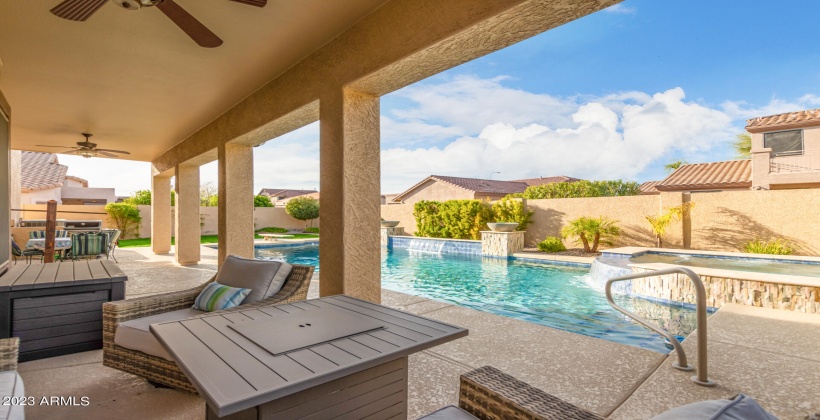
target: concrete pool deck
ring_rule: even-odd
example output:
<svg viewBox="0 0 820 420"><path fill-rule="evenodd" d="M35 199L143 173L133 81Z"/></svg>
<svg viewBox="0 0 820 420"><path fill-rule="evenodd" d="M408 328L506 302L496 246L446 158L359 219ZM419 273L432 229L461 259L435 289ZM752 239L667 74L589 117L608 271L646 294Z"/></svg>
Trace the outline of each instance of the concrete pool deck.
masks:
<svg viewBox="0 0 820 420"><path fill-rule="evenodd" d="M492 365L547 392L590 410L619 419L644 418L681 404L702 399L726 397L742 392L751 395L783 419L802 418L811 412L820 412L820 398L815 397L820 386L820 316L727 305L710 318L710 375L720 386L708 390L689 382L689 374L672 369L667 356L645 350L384 289L381 303L392 307L469 328L470 336L414 355L410 360L409 418L415 418L457 401L458 375L476 367ZM29 396L90 397L90 406L34 406L25 408L29 418L140 419L150 418L201 419L204 414L204 402L196 396L175 390L154 388L138 377L102 366L102 350L21 363L19 368ZM202 247L202 264L182 268L173 264L173 255L154 256L148 248L130 248L116 251L120 266L128 274L127 297L134 297L188 288L201 283L212 276L216 267L216 249ZM318 278L313 279L309 298L318 295ZM693 359L694 340L686 339L684 345Z"/></svg>

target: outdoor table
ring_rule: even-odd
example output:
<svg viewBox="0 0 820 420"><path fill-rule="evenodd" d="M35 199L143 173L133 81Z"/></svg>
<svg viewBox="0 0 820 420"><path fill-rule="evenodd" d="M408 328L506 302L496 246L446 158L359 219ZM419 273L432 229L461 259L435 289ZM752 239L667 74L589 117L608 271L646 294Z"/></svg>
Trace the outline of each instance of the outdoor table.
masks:
<svg viewBox="0 0 820 420"><path fill-rule="evenodd" d="M102 348L102 303L110 301L124 299L126 276L113 261L103 260L77 261L68 261L40 264L16 264L0 277L0 338L20 337L20 362Z"/></svg>
<svg viewBox="0 0 820 420"><path fill-rule="evenodd" d="M293 303L211 314L179 321L151 324L150 330L170 353L207 403L206 418L255 419L269 418L284 419L310 417L321 419L347 414L351 418L407 418L407 401L408 355L467 335L469 330L342 295Z"/></svg>
<svg viewBox="0 0 820 420"><path fill-rule="evenodd" d="M64 255L66 251L72 249L72 239L69 237L55 237L55 243L54 250L60 252L60 255ZM26 249L35 249L43 251L45 250L45 238L35 238L29 239L26 243Z"/></svg>

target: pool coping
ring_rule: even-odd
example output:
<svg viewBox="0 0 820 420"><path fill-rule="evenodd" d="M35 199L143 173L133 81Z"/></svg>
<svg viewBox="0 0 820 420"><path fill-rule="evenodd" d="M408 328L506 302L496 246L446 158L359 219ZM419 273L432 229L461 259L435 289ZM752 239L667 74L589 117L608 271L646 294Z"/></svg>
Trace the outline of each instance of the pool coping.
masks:
<svg viewBox="0 0 820 420"><path fill-rule="evenodd" d="M662 248L640 247L622 247L618 248L608 249L602 251L602 256L619 256L630 257L639 256L646 253L661 254L678 254L695 255L711 257L721 257L741 259L770 260L773 261L798 261L813 264L820 264L820 257L806 256L786 255L759 254L725 251L696 250L688 249Z"/></svg>
<svg viewBox="0 0 820 420"><path fill-rule="evenodd" d="M804 276L760 272L732 270L711 268L695 266L683 266L690 269L700 276L707 276L770 283L786 284L791 285L811 287L820 287L820 278ZM633 263L628 265L631 267L652 270L658 270L678 267L682 267L679 265L664 263Z"/></svg>

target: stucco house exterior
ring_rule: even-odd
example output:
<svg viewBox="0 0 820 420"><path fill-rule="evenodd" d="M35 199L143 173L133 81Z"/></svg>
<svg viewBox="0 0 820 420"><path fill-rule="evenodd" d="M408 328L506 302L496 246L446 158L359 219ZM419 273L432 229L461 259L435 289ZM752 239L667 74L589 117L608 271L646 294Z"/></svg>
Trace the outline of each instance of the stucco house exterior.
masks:
<svg viewBox="0 0 820 420"><path fill-rule="evenodd" d="M75 205L103 205L117 201L114 188L89 188L87 180L67 174L68 166L60 164L56 154L23 151L20 158L20 179L21 185L20 204L42 204L54 199L58 204Z"/></svg>
<svg viewBox="0 0 820 420"><path fill-rule="evenodd" d="M543 177L508 181L431 175L403 192L394 196L390 202L410 204L423 200L448 200L461 199L498 200L510 194L523 192L529 186L560 182L573 182L579 179L565 176Z"/></svg>
<svg viewBox="0 0 820 420"><path fill-rule="evenodd" d="M763 117L748 119L746 129L751 135L752 143L752 188L765 190L807 188L820 188L820 109L812 109Z"/></svg>
<svg viewBox="0 0 820 420"><path fill-rule="evenodd" d="M318 200L319 196L318 191L314 190L287 189L267 188L262 188L258 195L267 196L275 207L284 207L290 199L295 197L308 195Z"/></svg>

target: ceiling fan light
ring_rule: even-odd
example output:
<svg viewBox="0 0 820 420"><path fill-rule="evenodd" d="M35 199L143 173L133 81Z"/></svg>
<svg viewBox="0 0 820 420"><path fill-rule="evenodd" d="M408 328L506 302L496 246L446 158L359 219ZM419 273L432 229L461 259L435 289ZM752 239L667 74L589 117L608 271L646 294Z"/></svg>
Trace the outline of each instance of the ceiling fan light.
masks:
<svg viewBox="0 0 820 420"><path fill-rule="evenodd" d="M97 157L97 152L94 150L78 150L77 154L85 158Z"/></svg>
<svg viewBox="0 0 820 420"><path fill-rule="evenodd" d="M137 0L110 0L118 6L124 9L129 10L135 11L141 9L142 5L141 1Z"/></svg>

